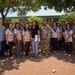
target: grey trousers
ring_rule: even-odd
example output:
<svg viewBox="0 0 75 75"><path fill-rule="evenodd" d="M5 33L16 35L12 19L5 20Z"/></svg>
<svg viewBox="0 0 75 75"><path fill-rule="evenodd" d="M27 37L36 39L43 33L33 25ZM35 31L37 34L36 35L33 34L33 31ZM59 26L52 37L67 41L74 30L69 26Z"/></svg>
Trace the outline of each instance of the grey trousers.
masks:
<svg viewBox="0 0 75 75"><path fill-rule="evenodd" d="M32 42L32 50L33 54L36 54L37 56L38 52L38 42L35 42L35 39L33 37Z"/></svg>
<svg viewBox="0 0 75 75"><path fill-rule="evenodd" d="M16 55L19 56L20 56L21 48L22 50L22 44L21 40L19 44L17 40L16 42Z"/></svg>

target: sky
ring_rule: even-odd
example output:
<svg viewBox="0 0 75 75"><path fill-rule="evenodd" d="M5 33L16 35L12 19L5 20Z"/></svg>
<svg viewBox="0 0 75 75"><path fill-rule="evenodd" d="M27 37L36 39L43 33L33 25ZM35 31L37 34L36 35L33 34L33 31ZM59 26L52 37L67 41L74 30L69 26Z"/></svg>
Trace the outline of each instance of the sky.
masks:
<svg viewBox="0 0 75 75"><path fill-rule="evenodd" d="M43 7L38 11L36 12L30 11L25 15L28 16L49 16L60 15L65 14L64 11L60 12L55 11L54 9L50 9L44 10L44 7ZM11 13L9 13L8 12L7 17L18 17L17 14L17 12L13 13L15 12Z"/></svg>

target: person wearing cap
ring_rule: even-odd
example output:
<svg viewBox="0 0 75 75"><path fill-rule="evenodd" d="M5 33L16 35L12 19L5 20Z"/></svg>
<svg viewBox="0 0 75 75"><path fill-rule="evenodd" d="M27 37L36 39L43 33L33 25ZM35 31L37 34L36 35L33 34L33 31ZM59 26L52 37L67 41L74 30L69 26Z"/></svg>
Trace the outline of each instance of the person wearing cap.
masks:
<svg viewBox="0 0 75 75"><path fill-rule="evenodd" d="M4 45L5 41L5 26L2 25L2 20L0 20L0 57L4 56L4 49L5 43Z"/></svg>
<svg viewBox="0 0 75 75"><path fill-rule="evenodd" d="M41 41L41 48L42 52L48 54L48 51L51 49L49 47L51 34L51 29L50 25L47 24L47 19L43 19L43 23L40 28L40 32L41 36L40 35Z"/></svg>

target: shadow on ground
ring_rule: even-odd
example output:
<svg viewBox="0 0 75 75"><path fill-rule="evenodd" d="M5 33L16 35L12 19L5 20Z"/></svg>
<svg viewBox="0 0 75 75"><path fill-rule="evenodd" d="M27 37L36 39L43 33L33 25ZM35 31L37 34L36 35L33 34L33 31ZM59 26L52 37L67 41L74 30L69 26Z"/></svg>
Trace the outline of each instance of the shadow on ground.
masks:
<svg viewBox="0 0 75 75"><path fill-rule="evenodd" d="M62 51L58 51L56 54L50 53L47 55L39 53L39 56L37 58L33 58L31 55L30 53L30 55L27 59L24 55L20 58L18 58L14 56L14 57L15 58L11 59L8 57L0 58L0 75L4 75L2 74L6 71L9 71L14 69L19 70L19 67L20 63L24 63L28 60L30 60L32 62L38 62L38 63L44 60L45 59L49 59L47 58L53 57L57 58L59 61L62 60L65 62L69 62L74 64L75 62L75 54L71 54L73 55L69 57L68 56L64 56L64 53Z"/></svg>

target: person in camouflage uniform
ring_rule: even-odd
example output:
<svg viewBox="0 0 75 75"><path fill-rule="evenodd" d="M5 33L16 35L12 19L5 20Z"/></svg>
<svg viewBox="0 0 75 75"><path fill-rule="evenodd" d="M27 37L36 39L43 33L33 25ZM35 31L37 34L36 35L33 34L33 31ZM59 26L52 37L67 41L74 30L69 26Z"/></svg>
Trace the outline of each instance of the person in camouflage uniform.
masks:
<svg viewBox="0 0 75 75"><path fill-rule="evenodd" d="M50 40L51 32L50 25L47 24L47 19L43 19L43 23L40 28L40 32L41 36L40 39L41 37L41 51L47 54L48 54L48 53L50 49L49 44L50 46Z"/></svg>
<svg viewBox="0 0 75 75"><path fill-rule="evenodd" d="M74 18L72 27L73 31L73 49L75 53L75 20Z"/></svg>

